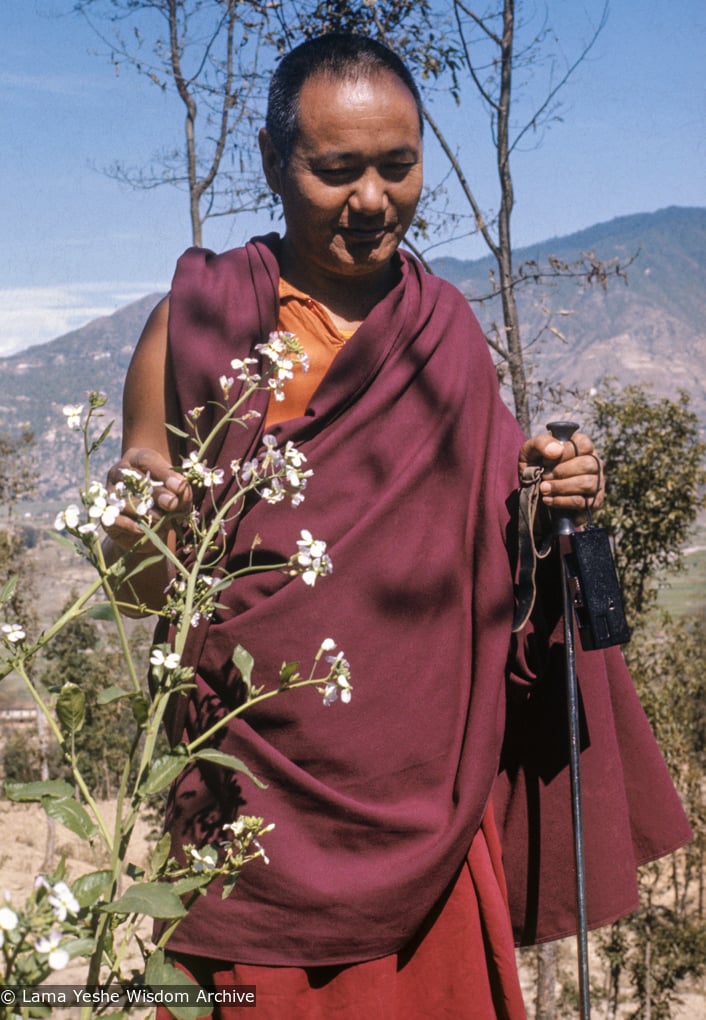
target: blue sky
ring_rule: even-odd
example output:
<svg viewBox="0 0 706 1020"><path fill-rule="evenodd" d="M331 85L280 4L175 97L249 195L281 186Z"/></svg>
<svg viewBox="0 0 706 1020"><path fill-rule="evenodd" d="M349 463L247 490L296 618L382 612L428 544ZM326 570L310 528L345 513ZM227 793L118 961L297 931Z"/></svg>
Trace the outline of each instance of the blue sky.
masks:
<svg viewBox="0 0 706 1020"><path fill-rule="evenodd" d="M185 196L168 188L147 192L133 192L99 172L116 159L138 166L179 133L181 114L175 101L127 70L118 77L86 23L71 14L72 0L3 0L0 9L0 93L2 201L0 236L4 258L0 290L0 356L48 340L148 293L167 287L175 259L190 242ZM611 0L607 27L563 95L562 120L515 157L513 168L516 192L513 239L518 246L564 234L624 214L652 211L670 205L706 205L706 71L706 4L701 0L682 0L673 6L654 0ZM486 208L493 208L495 193L487 123L474 99L455 112L449 102L437 102L436 111L458 141L467 171ZM603 0L549 0L545 5L530 1L525 8L544 8L568 59L576 53L600 14ZM271 228L268 215L256 220L221 222L206 233L206 244L218 249L239 243L253 232ZM472 258L486 254L479 242L472 240L434 252Z"/></svg>

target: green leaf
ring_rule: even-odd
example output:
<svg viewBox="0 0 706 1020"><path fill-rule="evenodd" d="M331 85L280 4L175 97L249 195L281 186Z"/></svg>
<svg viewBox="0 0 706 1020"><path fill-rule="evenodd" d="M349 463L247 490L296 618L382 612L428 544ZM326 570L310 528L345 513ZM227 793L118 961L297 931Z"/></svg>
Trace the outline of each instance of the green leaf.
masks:
<svg viewBox="0 0 706 1020"><path fill-rule="evenodd" d="M171 833L165 832L155 846L150 862L150 867L153 873L157 873L167 861L171 852Z"/></svg>
<svg viewBox="0 0 706 1020"><path fill-rule="evenodd" d="M167 984L167 969L170 965L166 961L163 949L158 948L151 954L147 960L144 973L145 982L152 985Z"/></svg>
<svg viewBox="0 0 706 1020"><path fill-rule="evenodd" d="M3 604L9 600L12 596L16 587L18 580L18 576L11 576L0 591L0 604Z"/></svg>
<svg viewBox="0 0 706 1020"><path fill-rule="evenodd" d="M99 870L81 876L73 882L71 888L74 895L81 907L91 907L109 890L112 880L112 872L108 870Z"/></svg>
<svg viewBox="0 0 706 1020"><path fill-rule="evenodd" d="M234 890L239 876L239 872L226 876L222 889L222 898L223 900L229 897Z"/></svg>
<svg viewBox="0 0 706 1020"><path fill-rule="evenodd" d="M81 729L85 720L86 700L84 691L75 683L68 681L62 687L56 705L56 714L63 728L70 733L76 733Z"/></svg>
<svg viewBox="0 0 706 1020"><path fill-rule="evenodd" d="M161 919L171 919L185 916L186 911L178 896L174 892L170 883L136 883L128 888L120 898L102 907L105 912L124 914L139 914Z"/></svg>
<svg viewBox="0 0 706 1020"><path fill-rule="evenodd" d="M267 785L261 782L240 759L219 750L211 748L195 752L194 758L236 771L244 773L259 789L266 789Z"/></svg>
<svg viewBox="0 0 706 1020"><path fill-rule="evenodd" d="M292 662L290 663L284 663L280 670L279 679L281 686L285 686L298 676L298 672L299 662Z"/></svg>
<svg viewBox="0 0 706 1020"><path fill-rule="evenodd" d="M43 808L47 814L84 840L92 840L98 830L84 807L72 797L64 799L49 797L44 797L41 801Z"/></svg>
<svg viewBox="0 0 706 1020"><path fill-rule="evenodd" d="M127 581L131 579L135 576L155 565L162 562L164 558L162 554L160 553L139 560L136 564L130 571L126 573L124 580Z"/></svg>
<svg viewBox="0 0 706 1020"><path fill-rule="evenodd" d="M188 433L181 429L169 423L166 423L166 427L170 432L179 437L186 439L190 439L191 437Z"/></svg>
<svg viewBox="0 0 706 1020"><path fill-rule="evenodd" d="M74 959L80 956L89 957L95 950L95 940L90 938L79 939L63 944L62 947L66 949L70 959Z"/></svg>
<svg viewBox="0 0 706 1020"><path fill-rule="evenodd" d="M46 533L51 540L70 549L75 553L77 547L76 540L61 532L51 530Z"/></svg>
<svg viewBox="0 0 706 1020"><path fill-rule="evenodd" d="M112 685L97 694L96 701L97 705L105 705L125 697L129 697L131 692L126 691L118 686Z"/></svg>
<svg viewBox="0 0 706 1020"><path fill-rule="evenodd" d="M96 620L114 622L116 618L114 607L108 602L101 602L89 607L85 612L83 616Z"/></svg>
<svg viewBox="0 0 706 1020"><path fill-rule="evenodd" d="M232 662L240 672L243 680L250 691L252 683L251 679L254 662L252 655L245 649L241 645L237 645L232 654Z"/></svg>
<svg viewBox="0 0 706 1020"><path fill-rule="evenodd" d="M178 573L182 575L185 579L189 577L188 569L184 565L179 559L175 553L162 539L156 530L150 529L147 525L143 524L141 530L148 536L150 541L167 561L173 564Z"/></svg>
<svg viewBox="0 0 706 1020"><path fill-rule="evenodd" d="M144 977L145 984L154 988L177 988L192 992L191 999L196 1000L196 992L199 986L193 979L165 959L163 950L158 949L147 960ZM204 1003L192 1006L170 1003L169 1008L170 1013L179 1020L197 1020L204 1015Z"/></svg>
<svg viewBox="0 0 706 1020"><path fill-rule="evenodd" d="M188 755L182 750L159 757L152 763L147 776L140 786L140 793L150 796L157 793L172 783L181 772L189 760Z"/></svg>
<svg viewBox="0 0 706 1020"><path fill-rule="evenodd" d="M185 877L172 882L172 887L177 894L181 896L208 885L211 881L213 876L208 872L203 872L199 874Z"/></svg>
<svg viewBox="0 0 706 1020"><path fill-rule="evenodd" d="M93 452L100 447L108 436L114 425L114 421L111 421L103 430L99 437L92 442L91 452Z"/></svg>
<svg viewBox="0 0 706 1020"><path fill-rule="evenodd" d="M133 717L136 723L141 727L145 725L148 719L150 704L149 700L142 693L137 693L131 696L131 705Z"/></svg>
<svg viewBox="0 0 706 1020"><path fill-rule="evenodd" d="M18 802L31 801L40 801L46 798L56 798L65 799L74 795L74 788L66 780L55 780L37 781L25 783L5 782L5 793L9 800Z"/></svg>

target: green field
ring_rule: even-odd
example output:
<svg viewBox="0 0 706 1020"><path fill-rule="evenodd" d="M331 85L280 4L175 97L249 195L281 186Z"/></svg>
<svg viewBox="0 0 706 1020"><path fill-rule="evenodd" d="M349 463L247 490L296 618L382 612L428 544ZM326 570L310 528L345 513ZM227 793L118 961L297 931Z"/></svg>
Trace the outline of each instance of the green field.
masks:
<svg viewBox="0 0 706 1020"><path fill-rule="evenodd" d="M706 615L706 515L702 515L687 545L684 557L684 570L669 576L660 591L657 605L675 616L695 616Z"/></svg>

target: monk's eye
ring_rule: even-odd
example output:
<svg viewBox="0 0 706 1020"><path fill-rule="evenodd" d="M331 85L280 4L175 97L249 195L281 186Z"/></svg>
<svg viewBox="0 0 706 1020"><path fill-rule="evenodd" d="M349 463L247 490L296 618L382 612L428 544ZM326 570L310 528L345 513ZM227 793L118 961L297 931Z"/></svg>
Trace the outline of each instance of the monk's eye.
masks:
<svg viewBox="0 0 706 1020"><path fill-rule="evenodd" d="M357 179L360 175L360 169L353 167L335 167L331 168L323 167L316 170L317 175L326 183L330 183L334 185L348 183Z"/></svg>
<svg viewBox="0 0 706 1020"><path fill-rule="evenodd" d="M417 161L404 160L406 161L391 161L384 164L380 169L381 174L387 179L395 181L403 180L417 165Z"/></svg>

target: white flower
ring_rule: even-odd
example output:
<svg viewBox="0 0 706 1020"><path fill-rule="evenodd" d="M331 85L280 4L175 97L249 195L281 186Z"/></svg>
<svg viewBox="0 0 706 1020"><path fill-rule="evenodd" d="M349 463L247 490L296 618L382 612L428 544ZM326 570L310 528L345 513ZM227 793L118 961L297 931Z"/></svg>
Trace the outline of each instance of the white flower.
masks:
<svg viewBox="0 0 706 1020"><path fill-rule="evenodd" d="M342 680L328 682L325 686L324 691L323 703L328 708L332 703L336 701L340 692L340 700L344 703L349 703L351 699L352 688L346 681Z"/></svg>
<svg viewBox="0 0 706 1020"><path fill-rule="evenodd" d="M69 429L73 430L77 430L81 428L81 416L83 409L83 405L67 405L62 408L63 413L67 420L66 423Z"/></svg>
<svg viewBox="0 0 706 1020"><path fill-rule="evenodd" d="M220 468L210 468L205 461L200 461L196 451L192 451L189 455L189 457L182 460L182 469L187 480L208 488L221 484L224 477L224 471Z"/></svg>
<svg viewBox="0 0 706 1020"><path fill-rule="evenodd" d="M192 870L198 873L206 871L211 871L216 868L218 861L216 848L208 846L201 851L194 847L190 847L190 855L192 859Z"/></svg>
<svg viewBox="0 0 706 1020"><path fill-rule="evenodd" d="M340 697L342 703L347 704L351 701L352 693L352 686L350 682L350 665L344 657L343 652L339 652L336 656L327 656L326 660L331 666L328 679L323 689L319 689L323 696L324 705L328 707Z"/></svg>
<svg viewBox="0 0 706 1020"><path fill-rule="evenodd" d="M18 623L6 624L1 625L5 641L11 645L17 644L25 640L26 634L22 626Z"/></svg>
<svg viewBox="0 0 706 1020"><path fill-rule="evenodd" d="M332 572L333 568L332 562L326 551L326 543L315 539L307 529L300 531L301 539L297 541L298 551L290 560L290 565L293 569L294 574L300 573L305 584L313 587L318 577L322 577Z"/></svg>
<svg viewBox="0 0 706 1020"><path fill-rule="evenodd" d="M147 517L154 504L154 490L164 484L153 479L148 471L144 475L130 468L122 468L121 473L123 481L116 485L114 501L119 502L121 510L129 499L136 515L143 518Z"/></svg>
<svg viewBox="0 0 706 1020"><path fill-rule="evenodd" d="M246 358L244 359L233 359L230 364L232 369L239 372L237 378L243 382L256 384L260 382L260 375L251 371L250 366L257 364L257 359L253 358Z"/></svg>
<svg viewBox="0 0 706 1020"><path fill-rule="evenodd" d="M281 502L285 497L285 490L279 478L275 477L271 481L270 485L262 487L259 491L261 496L268 504L272 505Z"/></svg>
<svg viewBox="0 0 706 1020"><path fill-rule="evenodd" d="M309 367L309 360L295 334L284 331L270 332L267 343L255 345L255 350L259 352L271 362L271 375L268 381L268 385L274 392L275 399L281 402L284 398L284 382L293 378L293 369L297 364L306 372Z"/></svg>
<svg viewBox="0 0 706 1020"><path fill-rule="evenodd" d="M156 667L162 666L166 671L171 671L177 668L180 663L180 655L175 652L169 653L165 656L163 651L159 648L154 648L150 657L150 663Z"/></svg>
<svg viewBox="0 0 706 1020"><path fill-rule="evenodd" d="M334 640L330 638L325 638L321 643L320 647L322 652L331 651L335 648L336 644Z"/></svg>
<svg viewBox="0 0 706 1020"><path fill-rule="evenodd" d="M60 881L52 888L48 896L48 901L52 908L57 919L63 922L69 914L75 915L80 911L80 906L67 884Z"/></svg>
<svg viewBox="0 0 706 1020"><path fill-rule="evenodd" d="M35 942L35 947L36 951L42 954L48 954L48 959L49 967L53 970L61 970L65 968L69 962L69 953L64 949L60 948L61 933L57 931L51 931L48 938L44 936L39 937Z"/></svg>
<svg viewBox="0 0 706 1020"><path fill-rule="evenodd" d="M224 399L228 399L229 394L232 387L234 383L233 377L228 377L222 374L219 378L219 384L223 393Z"/></svg>
<svg viewBox="0 0 706 1020"><path fill-rule="evenodd" d="M241 467L237 461L233 461L231 465L235 472L237 472L240 466L240 480L242 485L248 485L257 475L258 462L255 458L251 460L245 461Z"/></svg>
<svg viewBox="0 0 706 1020"><path fill-rule="evenodd" d="M125 501L120 494L125 490L122 485L116 486L116 491L109 493L105 487L99 482L94 481L90 484L86 494L85 501L88 508L89 523L99 521L105 527L110 527L125 507ZM83 531L89 530L84 526Z"/></svg>
<svg viewBox="0 0 706 1020"><path fill-rule="evenodd" d="M211 619L216 608L215 596L209 592L214 583L214 579L211 575L199 574L196 579L195 596L196 602L199 608L193 612L189 620L190 624L194 628L198 626L202 618ZM181 620L185 606L186 583L182 577L176 576L166 588L167 599L165 609L172 620L177 621Z"/></svg>
<svg viewBox="0 0 706 1020"><path fill-rule="evenodd" d="M18 921L17 915L9 906L0 907L0 931L12 931L17 927Z"/></svg>
<svg viewBox="0 0 706 1020"><path fill-rule="evenodd" d="M207 468L203 477L203 484L207 487L211 488L222 483L224 478L224 470L220 468Z"/></svg>
<svg viewBox="0 0 706 1020"><path fill-rule="evenodd" d="M80 508L75 504L70 504L65 510L59 513L55 519L54 526L55 530L60 531L66 529L71 531L77 529L80 521Z"/></svg>
<svg viewBox="0 0 706 1020"><path fill-rule="evenodd" d="M255 816L241 816L234 821L223 826L223 830L230 830L233 835L233 845L245 851L255 846L257 856L261 857L265 864L269 864L269 859L264 848L257 837L272 831L275 827L274 822L263 827L263 819Z"/></svg>
<svg viewBox="0 0 706 1020"><path fill-rule="evenodd" d="M101 516L101 524L106 528L112 526L119 515L120 515L121 509L117 504L109 505Z"/></svg>

